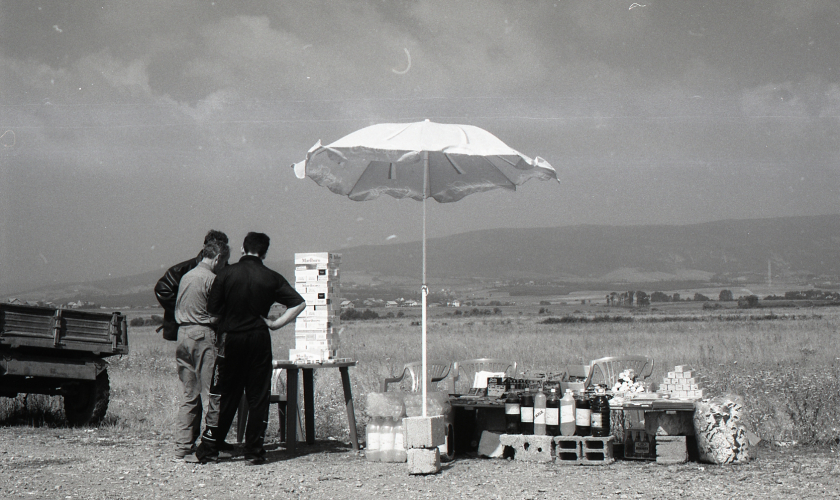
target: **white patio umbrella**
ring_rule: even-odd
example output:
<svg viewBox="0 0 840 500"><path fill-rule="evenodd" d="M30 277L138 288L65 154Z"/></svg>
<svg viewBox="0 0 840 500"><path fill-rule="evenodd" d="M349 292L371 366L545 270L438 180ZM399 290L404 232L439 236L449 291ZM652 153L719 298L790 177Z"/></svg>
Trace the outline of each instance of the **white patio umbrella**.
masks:
<svg viewBox="0 0 840 500"><path fill-rule="evenodd" d="M354 201L372 200L385 193L395 198L410 198L423 201L422 266L422 377L423 416L426 416L427 372L426 322L428 289L426 279L426 198L432 198L442 203L457 201L470 194L500 188L515 190L517 186L532 178L543 180L557 179L555 169L540 157L532 159L511 148L492 134L475 126L437 123L426 121L413 123L383 123L360 129L324 147L319 140L308 152L305 160L293 165L296 176L301 179L308 177L335 193L347 196Z"/></svg>

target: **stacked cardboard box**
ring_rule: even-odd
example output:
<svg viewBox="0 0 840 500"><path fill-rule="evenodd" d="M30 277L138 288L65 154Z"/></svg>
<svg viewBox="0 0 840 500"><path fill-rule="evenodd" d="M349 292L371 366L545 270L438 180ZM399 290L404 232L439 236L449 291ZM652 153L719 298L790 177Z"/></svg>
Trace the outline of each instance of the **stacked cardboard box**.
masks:
<svg viewBox="0 0 840 500"><path fill-rule="evenodd" d="M306 309L297 317L295 325L295 349L290 349L289 358L293 361L302 361L321 362L338 358L339 338L340 306L339 270L340 254L320 252L316 253L295 253L295 288L306 301Z"/></svg>
<svg viewBox="0 0 840 500"><path fill-rule="evenodd" d="M659 388L658 393L667 394L672 398L687 399L702 399L704 396L704 391L700 384L700 378L696 372L687 366L681 365L676 365L673 372L667 372Z"/></svg>

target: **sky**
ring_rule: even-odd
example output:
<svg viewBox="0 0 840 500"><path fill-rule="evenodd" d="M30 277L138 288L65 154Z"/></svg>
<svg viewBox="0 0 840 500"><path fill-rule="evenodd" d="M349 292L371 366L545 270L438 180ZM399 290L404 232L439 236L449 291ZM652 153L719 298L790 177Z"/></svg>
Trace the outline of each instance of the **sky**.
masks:
<svg viewBox="0 0 840 500"><path fill-rule="evenodd" d="M225 230L237 251L247 231L263 231L273 238L268 260L290 259L293 253L418 240L421 236L422 203L385 197L366 202L352 202L293 174L291 168L318 139L327 144L359 128L379 122L433 121L483 127L525 155L542 157L555 167L560 183L533 180L513 192L499 190L470 196L454 204L428 203L428 238L480 229L579 225L686 224L718 220L840 213L840 4L832 0L765 0L684 2L643 0L513 1L328 0L322 1L0 0L0 292L52 283L95 280L163 269L197 254L207 229Z"/></svg>

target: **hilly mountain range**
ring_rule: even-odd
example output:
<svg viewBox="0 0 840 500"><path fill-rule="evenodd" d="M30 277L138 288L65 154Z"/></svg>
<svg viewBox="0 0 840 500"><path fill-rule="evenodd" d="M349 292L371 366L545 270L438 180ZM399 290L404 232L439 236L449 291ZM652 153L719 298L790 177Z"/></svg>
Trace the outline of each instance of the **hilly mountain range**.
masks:
<svg viewBox="0 0 840 500"><path fill-rule="evenodd" d="M585 225L551 228L482 230L429 240L427 244L429 283L451 285L482 282L489 285L544 284L573 284L577 288L585 287L602 288L614 285L647 284L667 288L668 283L693 284L697 285L764 282L770 272L774 281L803 285L814 284L835 287L840 279L840 214L833 215L722 221L679 226L671 225L606 226ZM397 285L409 282L415 284L421 275L421 242L342 248L341 283L359 288ZM155 304L152 288L162 272L158 269L143 274L92 282L55 285L12 295L21 300L41 300L59 303L81 300L116 306ZM291 279L294 273L293 260L266 263Z"/></svg>

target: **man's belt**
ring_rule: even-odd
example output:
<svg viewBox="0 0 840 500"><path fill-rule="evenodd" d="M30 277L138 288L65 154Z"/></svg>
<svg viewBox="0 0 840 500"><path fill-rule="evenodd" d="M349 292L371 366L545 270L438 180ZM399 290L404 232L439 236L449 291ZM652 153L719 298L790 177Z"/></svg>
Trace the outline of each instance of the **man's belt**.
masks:
<svg viewBox="0 0 840 500"><path fill-rule="evenodd" d="M214 324L195 323L191 322L186 322L184 323L178 323L179 327L188 326L201 326L209 328L214 329L216 325Z"/></svg>

